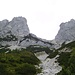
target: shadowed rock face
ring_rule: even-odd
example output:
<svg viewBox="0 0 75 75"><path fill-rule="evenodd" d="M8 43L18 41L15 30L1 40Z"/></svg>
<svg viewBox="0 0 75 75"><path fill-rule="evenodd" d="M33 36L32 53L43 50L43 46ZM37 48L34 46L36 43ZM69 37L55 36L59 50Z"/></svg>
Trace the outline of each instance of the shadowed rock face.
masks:
<svg viewBox="0 0 75 75"><path fill-rule="evenodd" d="M55 40L57 43L68 42L66 41L71 41L75 40L75 20L71 19L71 20L65 23L63 23L60 25L60 29L58 33L55 38Z"/></svg>
<svg viewBox="0 0 75 75"><path fill-rule="evenodd" d="M13 21L10 21L6 20L0 21L0 44L5 45L12 45L10 46L14 45L18 45L22 47L26 47L32 45L38 45L50 47L52 45L49 41L41 39L42 38L39 38L35 35L31 33L30 34L29 28L27 24L27 22L26 18L22 17L15 17L11 20Z"/></svg>

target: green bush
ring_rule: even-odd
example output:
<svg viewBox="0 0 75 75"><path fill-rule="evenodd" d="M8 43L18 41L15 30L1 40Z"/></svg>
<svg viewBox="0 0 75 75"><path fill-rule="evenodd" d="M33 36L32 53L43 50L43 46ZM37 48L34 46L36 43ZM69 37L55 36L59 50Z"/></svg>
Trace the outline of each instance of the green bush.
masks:
<svg viewBox="0 0 75 75"><path fill-rule="evenodd" d="M19 75L35 75L36 74L36 70L35 66L31 65L32 64L25 63L24 65L20 66L16 69L16 74Z"/></svg>
<svg viewBox="0 0 75 75"><path fill-rule="evenodd" d="M63 66L67 67L69 63L68 63L70 56L71 53L67 52L62 52L57 60L60 64L61 65L65 65Z"/></svg>
<svg viewBox="0 0 75 75"><path fill-rule="evenodd" d="M44 51L48 54L54 52L51 50L47 47L41 47L43 46L36 47L38 46L35 47L31 45L32 46L27 47L27 50L33 52L34 53Z"/></svg>
<svg viewBox="0 0 75 75"><path fill-rule="evenodd" d="M55 50L55 52L49 53L51 54L47 57L49 58L53 58L58 54L58 50Z"/></svg>
<svg viewBox="0 0 75 75"><path fill-rule="evenodd" d="M71 52L67 52L61 53L58 59L58 61L62 67L62 71L57 74L58 75L75 75L75 42L71 42L71 43L64 45L66 47L71 49L73 51Z"/></svg>
<svg viewBox="0 0 75 75"><path fill-rule="evenodd" d="M34 75L38 72L39 68L38 70L34 65L38 65L40 62L38 58L31 52L28 51L24 49L20 50L16 49L17 50L9 51L8 53L2 52L0 54L0 75ZM5 52L5 49L4 50Z"/></svg>

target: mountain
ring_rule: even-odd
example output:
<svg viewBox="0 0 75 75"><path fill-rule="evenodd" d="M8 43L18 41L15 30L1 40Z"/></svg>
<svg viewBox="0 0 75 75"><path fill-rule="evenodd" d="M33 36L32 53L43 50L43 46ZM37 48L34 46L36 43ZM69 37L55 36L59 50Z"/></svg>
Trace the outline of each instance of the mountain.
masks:
<svg viewBox="0 0 75 75"><path fill-rule="evenodd" d="M61 71L56 74L57 75L75 75L75 20L73 19L70 20L70 21L63 23L60 24L60 28L58 32L58 33L55 38L52 42L55 42L55 50L53 50L53 52L47 57L51 59L52 59L56 57L58 54L58 57L56 59L56 64L58 61L60 67L61 66L62 67Z"/></svg>
<svg viewBox="0 0 75 75"><path fill-rule="evenodd" d="M9 21L5 19L6 20L0 21L0 44L4 46L6 45L13 46L14 45L15 46L16 45L22 47L27 47L31 45L38 45L42 46L51 47L52 43L49 42L49 41L41 39L42 38L39 38L35 35L31 33L30 32L29 27L28 27L26 18L22 17L15 17L11 20L13 21Z"/></svg>
<svg viewBox="0 0 75 75"><path fill-rule="evenodd" d="M75 44L75 20L71 19L70 21L63 23L60 24L60 29L54 40L49 41L44 39L39 38L35 35L31 33L30 32L29 27L28 27L26 18L22 17L15 17L10 21L6 20L0 21L0 68L0 75L75 75Z"/></svg>
<svg viewBox="0 0 75 75"><path fill-rule="evenodd" d="M63 23L60 24L60 28L57 35L56 34L55 41L58 43L60 43L73 41L75 40L75 20L73 19L70 20L70 21Z"/></svg>

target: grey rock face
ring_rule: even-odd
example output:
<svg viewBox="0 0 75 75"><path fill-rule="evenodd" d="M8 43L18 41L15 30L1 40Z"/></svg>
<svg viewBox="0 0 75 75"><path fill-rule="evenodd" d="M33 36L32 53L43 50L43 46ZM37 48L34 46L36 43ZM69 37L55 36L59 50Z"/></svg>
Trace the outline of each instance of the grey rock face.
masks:
<svg viewBox="0 0 75 75"><path fill-rule="evenodd" d="M27 36L29 33L29 29L27 24L27 20L25 18L21 17L16 17L11 20L13 21L9 21L11 22L7 25L6 29L12 32L12 34L14 34L16 36L22 36L20 37Z"/></svg>
<svg viewBox="0 0 75 75"><path fill-rule="evenodd" d="M59 43L70 41L75 40L75 20L71 19L71 20L65 23L62 23L60 26L60 31L59 29L57 36L56 34L55 40L58 44Z"/></svg>
<svg viewBox="0 0 75 75"><path fill-rule="evenodd" d="M5 27L9 24L9 21L7 20L2 20L4 21L0 21L0 36L1 38L3 34L4 36L5 31Z"/></svg>
<svg viewBox="0 0 75 75"><path fill-rule="evenodd" d="M23 17L15 17L11 20L13 21L8 22L10 21L6 20L0 21L0 44L4 45L8 45L12 46L13 45L17 45L22 47L26 47L32 45L38 45L50 47L52 44L46 40L44 40L40 38L39 38L35 35L31 33L30 32L27 24L27 20Z"/></svg>
<svg viewBox="0 0 75 75"><path fill-rule="evenodd" d="M11 20L13 21L8 22L10 21L6 20L0 21L0 36L3 36L1 35L5 36L10 33L15 36L19 37L20 35L20 37L27 36L29 33L29 29L27 24L27 20L25 18L21 17L16 17Z"/></svg>
<svg viewBox="0 0 75 75"><path fill-rule="evenodd" d="M51 47L52 45L53 44L47 41L44 41L41 39L37 37L33 34L30 33L27 37L26 35L22 40L20 40L19 46L20 44L23 48L25 46L26 47L32 45L38 45L47 47Z"/></svg>

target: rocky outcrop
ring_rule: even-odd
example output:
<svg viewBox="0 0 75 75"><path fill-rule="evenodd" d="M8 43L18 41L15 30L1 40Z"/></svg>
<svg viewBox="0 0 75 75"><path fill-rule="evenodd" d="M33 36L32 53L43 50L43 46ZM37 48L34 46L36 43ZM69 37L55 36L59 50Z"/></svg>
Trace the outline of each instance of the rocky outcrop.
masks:
<svg viewBox="0 0 75 75"><path fill-rule="evenodd" d="M48 57L48 53L47 55L43 50L42 52L38 52L34 54L38 57L37 58L42 62L39 64L39 68L43 69L42 70L42 72L36 75L55 75L62 70L62 69L61 65L60 67L58 62L56 62L58 57L60 56L58 55L55 57L51 59L46 57Z"/></svg>
<svg viewBox="0 0 75 75"><path fill-rule="evenodd" d="M57 43L61 43L75 40L75 20L71 19L71 20L65 23L61 23L60 27L60 31L59 29L57 36L56 34L55 40Z"/></svg>
<svg viewBox="0 0 75 75"><path fill-rule="evenodd" d="M27 24L27 22L26 18L22 17L15 17L11 20L13 21L10 21L6 20L0 21L0 44L5 46L6 45L10 45L10 46L14 45L15 47L15 45L23 47L26 47L32 45L38 45L50 47L50 46L53 44L49 42L49 41L41 39L42 38L39 38L35 35L31 33L30 34L29 28Z"/></svg>
<svg viewBox="0 0 75 75"><path fill-rule="evenodd" d="M11 33L13 35L17 37L22 36L20 37L27 36L29 33L29 29L27 24L27 20L25 18L21 17L16 17L11 20L13 21L8 22L10 21L6 20L0 21L0 36L3 35L1 36L6 36L6 35Z"/></svg>
<svg viewBox="0 0 75 75"><path fill-rule="evenodd" d="M43 40L45 41L41 40L43 39L38 38L33 34L30 33L27 37L26 35L22 40L21 39L19 45L24 46L35 45L46 46L48 47L53 46L51 45L53 44L48 41Z"/></svg>

